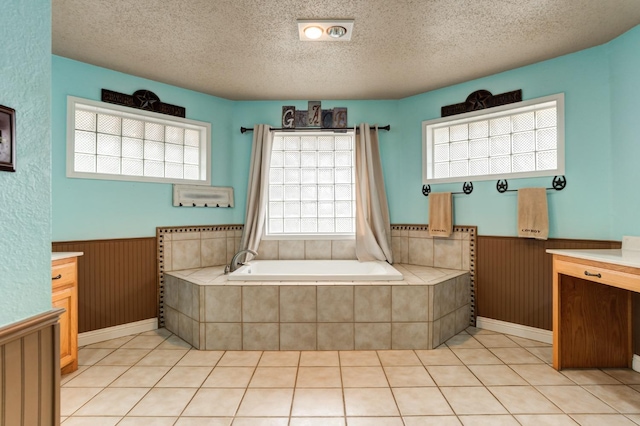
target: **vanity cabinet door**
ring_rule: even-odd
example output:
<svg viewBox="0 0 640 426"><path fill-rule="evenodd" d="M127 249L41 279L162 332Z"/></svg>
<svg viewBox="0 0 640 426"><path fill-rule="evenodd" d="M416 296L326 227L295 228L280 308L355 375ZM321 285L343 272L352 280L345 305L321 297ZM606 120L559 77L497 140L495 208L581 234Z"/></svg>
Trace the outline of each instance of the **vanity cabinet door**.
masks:
<svg viewBox="0 0 640 426"><path fill-rule="evenodd" d="M77 353L77 324L78 320L77 307L77 263L76 258L71 258L54 261L52 265L52 304L54 308L60 308L66 311L60 315L59 321L60 327L60 366L63 374L67 374L76 370L78 366Z"/></svg>

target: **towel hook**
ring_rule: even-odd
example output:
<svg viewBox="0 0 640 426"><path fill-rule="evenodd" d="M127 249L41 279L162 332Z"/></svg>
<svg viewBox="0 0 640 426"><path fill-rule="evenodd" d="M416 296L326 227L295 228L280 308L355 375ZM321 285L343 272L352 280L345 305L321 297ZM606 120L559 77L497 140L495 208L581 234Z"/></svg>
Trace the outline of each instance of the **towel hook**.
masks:
<svg viewBox="0 0 640 426"><path fill-rule="evenodd" d="M554 176L552 183L552 187L544 189L548 190L553 189L559 191L565 188L567 183L567 178L563 175L559 176ZM514 192L518 190L508 190L508 183L506 179L498 180L496 184L496 188L499 193Z"/></svg>
<svg viewBox="0 0 640 426"><path fill-rule="evenodd" d="M472 193L473 191L473 184L470 180L470 182L464 182L462 188L462 192L453 192L451 193L452 195L457 194L464 194L468 195ZM423 195L428 197L431 192L432 192L431 189L430 185L423 185L422 188L422 193Z"/></svg>

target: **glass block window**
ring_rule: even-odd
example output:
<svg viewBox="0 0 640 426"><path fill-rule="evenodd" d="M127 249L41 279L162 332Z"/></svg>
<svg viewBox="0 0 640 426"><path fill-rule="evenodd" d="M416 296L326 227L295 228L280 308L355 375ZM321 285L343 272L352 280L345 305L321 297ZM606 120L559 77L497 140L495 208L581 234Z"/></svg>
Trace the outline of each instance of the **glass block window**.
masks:
<svg viewBox="0 0 640 426"><path fill-rule="evenodd" d="M423 122L423 183L461 182L465 181L560 175L564 174L564 98L562 94L527 101Z"/></svg>
<svg viewBox="0 0 640 426"><path fill-rule="evenodd" d="M210 184L210 124L94 101L68 97L67 177L83 178L155 182L203 184Z"/></svg>
<svg viewBox="0 0 640 426"><path fill-rule="evenodd" d="M355 235L355 184L354 133L304 132L276 132L274 137L269 177L269 183L266 232L267 237L292 236L315 237L320 236Z"/></svg>

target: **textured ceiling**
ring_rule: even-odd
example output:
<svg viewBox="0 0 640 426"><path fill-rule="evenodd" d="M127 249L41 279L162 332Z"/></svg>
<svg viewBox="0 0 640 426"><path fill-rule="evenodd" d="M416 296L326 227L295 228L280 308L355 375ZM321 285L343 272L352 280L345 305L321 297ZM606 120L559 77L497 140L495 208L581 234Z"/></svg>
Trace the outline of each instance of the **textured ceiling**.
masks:
<svg viewBox="0 0 640 426"><path fill-rule="evenodd" d="M290 99L398 99L570 53L607 42L640 23L640 0L262 0L53 0L53 54L229 99L243 100ZM299 41L296 19L355 19L353 41L336 43Z"/></svg>

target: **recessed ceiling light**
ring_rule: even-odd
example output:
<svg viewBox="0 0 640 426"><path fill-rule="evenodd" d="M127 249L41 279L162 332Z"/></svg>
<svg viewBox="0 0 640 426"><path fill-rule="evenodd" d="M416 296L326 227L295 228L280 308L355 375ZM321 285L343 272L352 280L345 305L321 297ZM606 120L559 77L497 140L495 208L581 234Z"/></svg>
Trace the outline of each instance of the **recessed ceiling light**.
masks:
<svg viewBox="0 0 640 426"><path fill-rule="evenodd" d="M298 26L300 41L350 41L354 25L354 20L337 19L339 20L297 20Z"/></svg>
<svg viewBox="0 0 640 426"><path fill-rule="evenodd" d="M321 37L324 33L323 29L317 26L309 26L304 29L304 33L306 37L310 39L315 40Z"/></svg>
<svg viewBox="0 0 640 426"><path fill-rule="evenodd" d="M340 38L344 36L347 32L346 28L345 28L341 26L332 26L327 29L327 34L331 37L336 38Z"/></svg>

